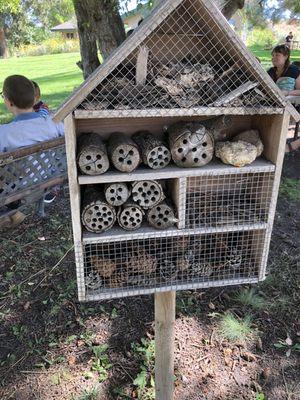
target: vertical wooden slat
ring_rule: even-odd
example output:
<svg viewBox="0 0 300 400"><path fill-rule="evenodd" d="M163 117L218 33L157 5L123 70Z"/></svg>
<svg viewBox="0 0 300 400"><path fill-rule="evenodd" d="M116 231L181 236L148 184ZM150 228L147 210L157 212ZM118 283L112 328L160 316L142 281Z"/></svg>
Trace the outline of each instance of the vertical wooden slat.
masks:
<svg viewBox="0 0 300 400"><path fill-rule="evenodd" d="M168 292L155 294L155 384L156 400L172 400L174 391L174 342L175 336L174 332L175 316L175 304L176 292L172 291Z"/></svg>
<svg viewBox="0 0 300 400"><path fill-rule="evenodd" d="M65 127L66 151L67 159L69 186L70 200L72 219L72 223L76 262L76 268L78 291L78 297L79 301L85 300L84 270L82 238L80 210L80 188L78 181L76 159L76 128L75 121L71 113L65 119L64 125Z"/></svg>

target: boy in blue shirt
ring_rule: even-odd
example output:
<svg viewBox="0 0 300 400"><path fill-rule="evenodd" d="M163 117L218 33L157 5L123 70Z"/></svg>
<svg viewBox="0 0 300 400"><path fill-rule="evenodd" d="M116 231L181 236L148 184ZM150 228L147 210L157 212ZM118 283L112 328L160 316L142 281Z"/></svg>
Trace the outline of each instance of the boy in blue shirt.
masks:
<svg viewBox="0 0 300 400"><path fill-rule="evenodd" d="M0 125L0 152L10 151L20 147L33 145L39 142L50 140L63 135L63 125L54 123L49 115L43 116L35 112L33 108L35 100L35 92L33 82L21 75L13 75L6 78L3 85L2 97L7 108L15 117L13 121L7 124Z"/></svg>

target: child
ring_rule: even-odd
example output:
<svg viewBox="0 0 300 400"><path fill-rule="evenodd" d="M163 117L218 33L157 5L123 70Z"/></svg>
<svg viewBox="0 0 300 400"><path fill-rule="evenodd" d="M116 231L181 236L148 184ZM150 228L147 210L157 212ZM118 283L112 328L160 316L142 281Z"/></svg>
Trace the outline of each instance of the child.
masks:
<svg viewBox="0 0 300 400"><path fill-rule="evenodd" d="M49 115L49 110L48 106L44 102L40 100L41 96L41 94L39 86L35 81L32 81L34 87L35 95L35 103L33 107L34 111L39 113L42 117Z"/></svg>
<svg viewBox="0 0 300 400"><path fill-rule="evenodd" d="M15 117L13 121L7 124L0 125L0 152L9 151L20 147L32 145L44 141L50 140L63 135L63 124L56 125L52 120L49 114L45 116L41 117L40 113L34 111L33 107L35 99L35 95L33 83L24 76L18 75L13 75L6 78L3 85L2 97L7 108Z"/></svg>

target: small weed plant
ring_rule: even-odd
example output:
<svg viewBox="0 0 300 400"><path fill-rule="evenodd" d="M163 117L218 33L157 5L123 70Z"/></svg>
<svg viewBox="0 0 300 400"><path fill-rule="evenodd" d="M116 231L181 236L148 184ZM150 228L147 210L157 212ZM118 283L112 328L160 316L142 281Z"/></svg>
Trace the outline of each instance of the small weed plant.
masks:
<svg viewBox="0 0 300 400"><path fill-rule="evenodd" d="M140 371L134 380L133 383L136 388L137 395L139 400L150 400L155 399L155 394L154 369L155 347L155 340L146 339L142 338L141 344L132 343L132 348L136 356L141 363L140 367Z"/></svg>
<svg viewBox="0 0 300 400"><path fill-rule="evenodd" d="M251 320L249 316L247 316L241 320L229 312L228 314L221 316L218 325L218 330L220 335L224 338L229 340L233 342L242 342L250 339L253 334L253 330L251 328Z"/></svg>
<svg viewBox="0 0 300 400"><path fill-rule="evenodd" d="M299 201L300 199L300 182L298 179L286 178L282 178L281 184L280 187L280 195L281 195L289 200L294 201Z"/></svg>
<svg viewBox="0 0 300 400"><path fill-rule="evenodd" d="M110 364L108 356L106 352L108 348L108 344L102 344L104 345L92 346L91 347L94 355L92 364L91 368L93 372L94 371L98 373L98 378L99 382L101 382L105 381L108 377L108 371L112 366L112 364Z"/></svg>

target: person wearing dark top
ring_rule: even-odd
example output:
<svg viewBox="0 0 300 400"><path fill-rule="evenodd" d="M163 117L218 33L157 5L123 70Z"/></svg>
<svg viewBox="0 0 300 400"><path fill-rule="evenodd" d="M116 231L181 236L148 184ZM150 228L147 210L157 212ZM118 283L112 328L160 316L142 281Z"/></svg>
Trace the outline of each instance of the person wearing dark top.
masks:
<svg viewBox="0 0 300 400"><path fill-rule="evenodd" d="M290 62L290 50L288 46L284 45L277 45L272 52L272 61L273 67L268 70L268 73L273 80L276 84L282 91L285 96L300 96L300 68Z"/></svg>
<svg viewBox="0 0 300 400"><path fill-rule="evenodd" d="M286 45L290 48L293 38L293 36L292 32L289 32L289 34L287 36L285 40L286 40Z"/></svg>

